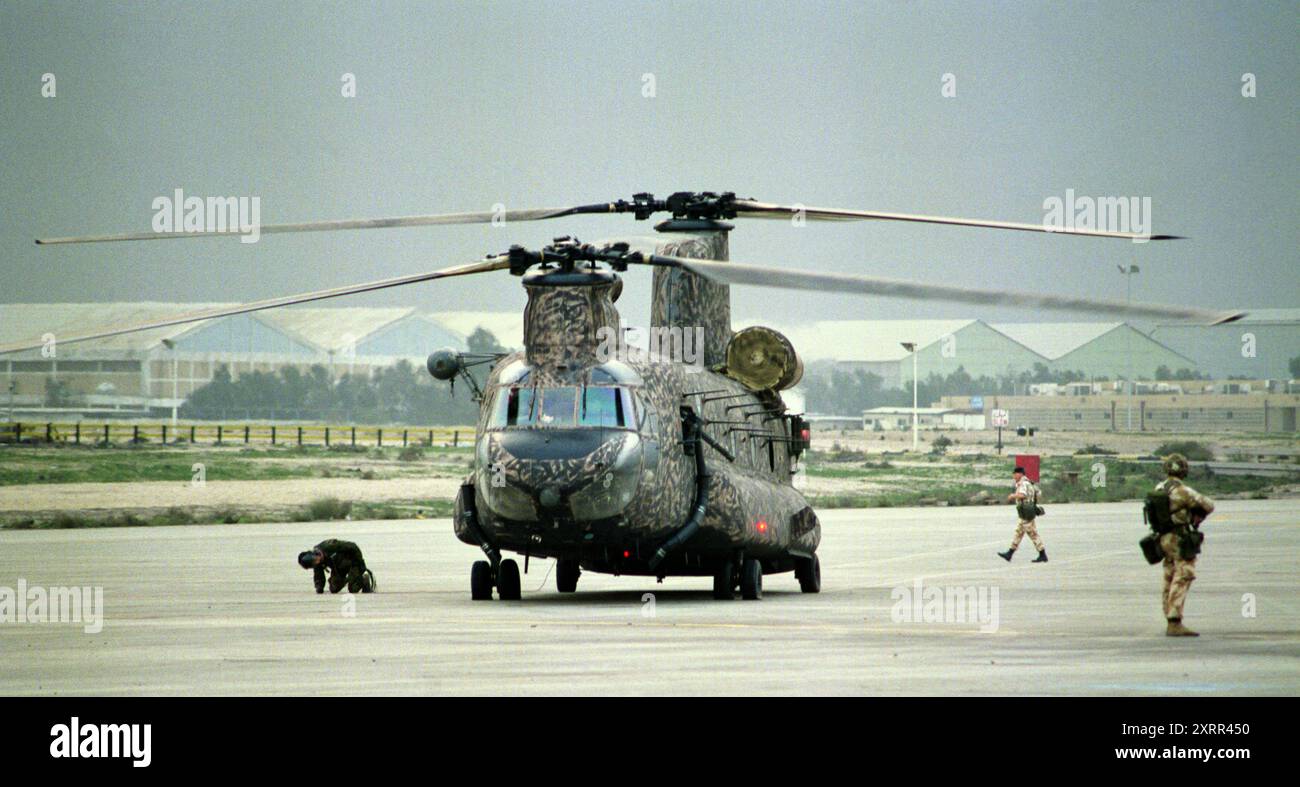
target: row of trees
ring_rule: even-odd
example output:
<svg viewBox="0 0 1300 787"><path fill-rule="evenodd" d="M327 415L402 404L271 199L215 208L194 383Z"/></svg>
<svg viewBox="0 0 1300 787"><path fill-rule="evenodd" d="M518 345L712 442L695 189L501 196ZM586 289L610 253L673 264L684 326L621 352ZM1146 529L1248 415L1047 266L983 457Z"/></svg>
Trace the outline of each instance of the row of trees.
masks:
<svg viewBox="0 0 1300 787"><path fill-rule="evenodd" d="M454 387L431 378L425 369L403 360L390 367L376 370L372 376L346 374L335 380L324 366L314 365L305 373L291 366L272 372L253 371L234 379L226 367L219 367L210 382L192 393L178 412L181 418L199 420L255 419L268 420L306 420L369 424L459 425L477 422L478 408L469 389L463 383ZM467 349L474 353L506 352L491 332L479 326L467 339Z"/></svg>
<svg viewBox="0 0 1300 787"><path fill-rule="evenodd" d="M317 364L304 373L293 367L285 367L273 373L251 372L234 379L224 366L218 368L211 382L195 391L181 407L179 416L186 419L207 420L243 419L332 421L341 423L447 425L475 423L479 411L467 387L459 386L454 397L448 384L433 380L424 369L418 369L408 362L401 361L393 366L377 370L372 377L348 374L332 381L328 369Z"/></svg>

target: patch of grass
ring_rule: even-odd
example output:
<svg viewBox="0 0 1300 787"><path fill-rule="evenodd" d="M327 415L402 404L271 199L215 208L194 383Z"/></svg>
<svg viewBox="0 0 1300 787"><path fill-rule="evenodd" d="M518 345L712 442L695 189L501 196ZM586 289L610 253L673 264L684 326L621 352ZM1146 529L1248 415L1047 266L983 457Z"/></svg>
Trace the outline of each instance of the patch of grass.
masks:
<svg viewBox="0 0 1300 787"><path fill-rule="evenodd" d="M240 510L234 507L227 506L217 510L209 517L208 521L213 523L230 524L240 523L242 515Z"/></svg>
<svg viewBox="0 0 1300 787"><path fill-rule="evenodd" d="M313 499L301 513L305 516L299 521L316 521L339 520L347 518L351 512L352 506L351 501L344 501L331 497Z"/></svg>
<svg viewBox="0 0 1300 787"><path fill-rule="evenodd" d="M838 442L833 444L830 451L809 451L809 461L816 461L837 463L867 460L868 456L865 452L846 449Z"/></svg>
<svg viewBox="0 0 1300 787"><path fill-rule="evenodd" d="M977 483L958 483L926 488L906 488L878 493L834 494L808 497L814 508L880 508L926 506L950 506L983 505L983 500L978 497L981 492L994 495L1001 494L1002 490Z"/></svg>
<svg viewBox="0 0 1300 787"><path fill-rule="evenodd" d="M1090 444L1075 451L1075 455L1117 455L1118 452L1105 448L1095 444Z"/></svg>
<svg viewBox="0 0 1300 787"><path fill-rule="evenodd" d="M1201 442L1192 440L1165 442L1155 449L1154 454L1161 457L1174 453L1180 453L1191 461L1213 461L1215 456L1212 450Z"/></svg>
<svg viewBox="0 0 1300 787"><path fill-rule="evenodd" d="M90 519L80 513L68 512L60 512L53 517L48 523L47 527L51 529L75 529L93 526Z"/></svg>
<svg viewBox="0 0 1300 787"><path fill-rule="evenodd" d="M186 525L194 522L194 517L192 513L185 509L177 507L170 507L163 514L153 517L150 521L150 525L161 526Z"/></svg>

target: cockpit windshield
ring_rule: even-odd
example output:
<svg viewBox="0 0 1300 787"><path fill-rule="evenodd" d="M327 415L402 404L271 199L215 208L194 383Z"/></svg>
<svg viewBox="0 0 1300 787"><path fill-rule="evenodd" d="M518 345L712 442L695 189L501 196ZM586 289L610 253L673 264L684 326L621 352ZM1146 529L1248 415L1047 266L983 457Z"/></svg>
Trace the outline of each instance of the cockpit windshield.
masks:
<svg viewBox="0 0 1300 787"><path fill-rule="evenodd" d="M633 399L629 389L616 386L589 386L523 387L501 386L495 392L488 428L532 426L547 427L574 427L635 428L636 421L633 409Z"/></svg>

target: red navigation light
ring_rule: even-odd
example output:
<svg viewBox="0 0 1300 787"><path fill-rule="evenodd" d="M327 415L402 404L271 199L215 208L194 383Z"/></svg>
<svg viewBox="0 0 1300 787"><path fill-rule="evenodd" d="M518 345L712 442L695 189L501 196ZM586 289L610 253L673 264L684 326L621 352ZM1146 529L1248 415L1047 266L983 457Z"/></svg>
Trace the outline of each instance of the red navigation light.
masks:
<svg viewBox="0 0 1300 787"><path fill-rule="evenodd" d="M624 550L623 552L623 556L626 560L626 558L630 558L630 554L631 554L629 550Z"/></svg>
<svg viewBox="0 0 1300 787"><path fill-rule="evenodd" d="M765 520L760 519L757 523L757 528L759 532L766 532L768 526Z"/></svg>

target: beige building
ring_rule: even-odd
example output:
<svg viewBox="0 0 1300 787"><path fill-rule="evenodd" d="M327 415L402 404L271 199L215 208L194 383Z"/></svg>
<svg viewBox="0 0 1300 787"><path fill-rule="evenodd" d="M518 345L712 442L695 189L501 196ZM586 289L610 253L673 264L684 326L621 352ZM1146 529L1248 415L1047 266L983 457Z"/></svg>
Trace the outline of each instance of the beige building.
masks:
<svg viewBox="0 0 1300 787"><path fill-rule="evenodd" d="M982 403L986 413L994 408L1008 411L1010 429L1022 426L1045 430L1293 433L1297 431L1297 411L1300 406L1300 394L1270 393L1261 384L1247 392L1234 394L1206 393L1107 394L1040 396L985 396ZM942 397L941 407L964 408L970 407L970 396Z"/></svg>

